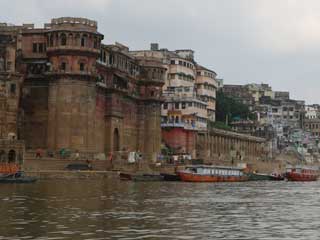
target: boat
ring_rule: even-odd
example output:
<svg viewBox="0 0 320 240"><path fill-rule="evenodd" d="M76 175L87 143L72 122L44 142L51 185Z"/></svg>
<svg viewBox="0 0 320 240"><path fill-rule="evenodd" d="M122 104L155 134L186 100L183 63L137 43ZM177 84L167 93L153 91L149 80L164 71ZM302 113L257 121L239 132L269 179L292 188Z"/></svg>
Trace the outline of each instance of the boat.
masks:
<svg viewBox="0 0 320 240"><path fill-rule="evenodd" d="M37 181L38 179L36 177L24 176L25 177L21 177L15 178L16 177L11 178L5 177L7 178L0 178L0 183L33 183Z"/></svg>
<svg viewBox="0 0 320 240"><path fill-rule="evenodd" d="M132 180L135 181L148 181L146 182L155 181L163 181L164 179L164 177L160 175L154 174L136 174L132 176Z"/></svg>
<svg viewBox="0 0 320 240"><path fill-rule="evenodd" d="M238 167L219 166L203 165L194 165L190 166L187 166L185 170L179 171L178 172L179 175L182 181L189 182L237 182L248 181L248 176L242 171L245 169Z"/></svg>
<svg viewBox="0 0 320 240"><path fill-rule="evenodd" d="M160 173L161 176L163 176L163 180L166 181L181 181L181 179L179 175L180 174L174 174Z"/></svg>
<svg viewBox="0 0 320 240"><path fill-rule="evenodd" d="M273 174L257 173L248 173L248 180L251 181L279 181L284 180L284 176L280 174Z"/></svg>
<svg viewBox="0 0 320 240"><path fill-rule="evenodd" d="M33 183L37 181L39 179L36 177L27 176L22 172L18 172L14 174L2 175L0 178L0 183Z"/></svg>
<svg viewBox="0 0 320 240"><path fill-rule="evenodd" d="M132 174L120 172L119 174L120 180L132 180Z"/></svg>
<svg viewBox="0 0 320 240"><path fill-rule="evenodd" d="M138 174L124 173L120 173L119 175L121 180L125 180L140 181L163 181L164 179L164 177L158 174Z"/></svg>
<svg viewBox="0 0 320 240"><path fill-rule="evenodd" d="M288 181L315 181L318 179L319 175L319 169L318 167L302 166L288 166L286 170L286 177Z"/></svg>

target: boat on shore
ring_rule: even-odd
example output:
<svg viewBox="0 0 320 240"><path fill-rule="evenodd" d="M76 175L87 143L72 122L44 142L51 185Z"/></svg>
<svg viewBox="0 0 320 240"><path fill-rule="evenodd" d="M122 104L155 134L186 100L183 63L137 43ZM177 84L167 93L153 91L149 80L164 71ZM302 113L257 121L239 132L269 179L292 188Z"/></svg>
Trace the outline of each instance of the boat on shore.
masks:
<svg viewBox="0 0 320 240"><path fill-rule="evenodd" d="M179 175L182 181L189 182L237 182L248 181L248 176L243 172L244 168L234 167L222 166L200 165L190 165L192 166L187 166L185 170L179 171L178 172Z"/></svg>
<svg viewBox="0 0 320 240"><path fill-rule="evenodd" d="M317 181L317 180L319 176L319 169L318 167L302 166L288 166L286 170L286 179L289 181Z"/></svg>

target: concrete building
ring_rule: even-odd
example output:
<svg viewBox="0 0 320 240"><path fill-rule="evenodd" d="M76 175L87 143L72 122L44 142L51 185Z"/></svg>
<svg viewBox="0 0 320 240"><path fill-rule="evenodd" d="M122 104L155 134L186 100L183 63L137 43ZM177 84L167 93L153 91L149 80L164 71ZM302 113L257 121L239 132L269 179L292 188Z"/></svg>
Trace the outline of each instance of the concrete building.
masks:
<svg viewBox="0 0 320 240"><path fill-rule="evenodd" d="M215 122L216 93L217 85L215 72L200 65L194 60L194 52L189 49L170 51L166 49L159 49L157 44L151 44L151 50L134 51L130 51L130 54L140 59L153 59L163 62L162 66L167 69L165 83L163 87L163 92L164 102L162 106L161 116L162 136L163 140L167 146L171 147L176 153L187 153L195 157L195 142L197 131L207 131L208 122Z"/></svg>

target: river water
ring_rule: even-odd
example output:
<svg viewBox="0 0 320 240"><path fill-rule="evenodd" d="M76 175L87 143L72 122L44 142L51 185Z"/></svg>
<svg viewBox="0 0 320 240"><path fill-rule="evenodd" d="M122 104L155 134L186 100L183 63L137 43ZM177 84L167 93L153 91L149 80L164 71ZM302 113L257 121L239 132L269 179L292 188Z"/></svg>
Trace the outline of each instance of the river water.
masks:
<svg viewBox="0 0 320 240"><path fill-rule="evenodd" d="M150 183L121 181L117 179L105 179L103 180L62 180L56 181L42 180L34 184L6 185L0 185L0 239L320 239L320 182L299 183L287 182L209 183L157 182Z"/></svg>

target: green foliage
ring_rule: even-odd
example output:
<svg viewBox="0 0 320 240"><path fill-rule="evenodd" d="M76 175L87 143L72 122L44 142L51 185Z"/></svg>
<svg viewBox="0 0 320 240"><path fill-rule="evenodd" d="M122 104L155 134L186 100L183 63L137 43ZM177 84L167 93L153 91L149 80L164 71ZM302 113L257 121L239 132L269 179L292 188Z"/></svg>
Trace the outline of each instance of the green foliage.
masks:
<svg viewBox="0 0 320 240"><path fill-rule="evenodd" d="M232 128L224 123L225 122L217 121L215 122L208 122L208 125L209 129L212 128L216 128L228 131L232 131Z"/></svg>
<svg viewBox="0 0 320 240"><path fill-rule="evenodd" d="M254 120L256 116L255 115L255 114L250 111L248 106L242 103L231 97L226 96L221 90L217 91L217 95L216 116L216 120L222 122L226 122L227 117L229 122L236 119L249 119Z"/></svg>

